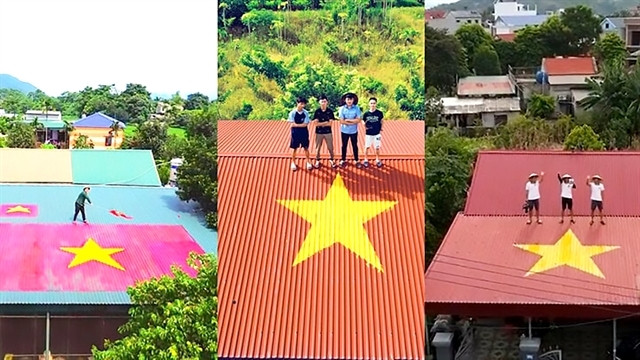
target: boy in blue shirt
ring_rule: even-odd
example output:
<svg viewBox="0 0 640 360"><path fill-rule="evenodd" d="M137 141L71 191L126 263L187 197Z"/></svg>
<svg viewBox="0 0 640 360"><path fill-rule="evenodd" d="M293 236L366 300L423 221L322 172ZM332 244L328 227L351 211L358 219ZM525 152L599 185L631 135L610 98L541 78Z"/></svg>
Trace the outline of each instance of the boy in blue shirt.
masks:
<svg viewBox="0 0 640 360"><path fill-rule="evenodd" d="M288 122L291 123L291 138L290 147L292 150L292 157L291 170L295 172L298 168L296 164L296 155L297 149L301 147L304 149L305 155L307 161L306 166L307 170L311 170L313 167L311 163L308 149L309 145L309 136L308 125L310 122L310 117L308 111L304 109L307 103L306 98L299 97L297 100L297 104L296 109L292 110L289 115Z"/></svg>
<svg viewBox="0 0 640 360"><path fill-rule="evenodd" d="M346 166L346 158L348 143L351 142L355 163L357 168L363 167L359 161L357 140L358 138L358 125L361 121L362 115L360 108L357 106L358 100L357 96L353 93L348 93L343 96L342 101L344 104L339 111L339 118L341 126L342 154L340 165L342 167Z"/></svg>

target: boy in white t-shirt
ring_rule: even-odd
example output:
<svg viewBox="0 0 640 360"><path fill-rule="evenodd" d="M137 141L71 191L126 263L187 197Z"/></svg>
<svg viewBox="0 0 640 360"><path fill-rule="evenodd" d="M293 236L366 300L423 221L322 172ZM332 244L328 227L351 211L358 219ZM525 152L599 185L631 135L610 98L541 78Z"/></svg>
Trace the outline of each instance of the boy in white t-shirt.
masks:
<svg viewBox="0 0 640 360"><path fill-rule="evenodd" d="M539 175L535 173L530 174L527 182L525 188L526 195L526 199L528 206L528 210L529 218L527 224L532 224L532 210L535 209L536 213L536 219L538 224L542 224L539 215L539 207L540 193L539 186L543 179L544 173L543 171Z"/></svg>
<svg viewBox="0 0 640 360"><path fill-rule="evenodd" d="M602 182L602 178L598 175L595 175L591 177L587 176L587 185L590 186L591 192L591 220L590 225L593 225L594 221L594 215L596 207L599 211L600 221L601 225L605 225L603 211L603 193L605 188Z"/></svg>
<svg viewBox="0 0 640 360"><path fill-rule="evenodd" d="M568 174L566 174L561 177L559 173L557 175L560 182L561 188L561 198L562 208L560 224L564 223L564 218L565 210L569 210L570 218L570 223L575 224L573 217L572 204L573 206L572 192L576 187L575 183L572 177Z"/></svg>

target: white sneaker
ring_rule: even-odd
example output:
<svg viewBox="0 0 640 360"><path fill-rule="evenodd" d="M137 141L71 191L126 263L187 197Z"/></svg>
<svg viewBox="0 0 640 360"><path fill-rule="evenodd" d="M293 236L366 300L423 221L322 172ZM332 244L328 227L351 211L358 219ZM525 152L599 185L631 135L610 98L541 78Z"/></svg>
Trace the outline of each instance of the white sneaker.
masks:
<svg viewBox="0 0 640 360"><path fill-rule="evenodd" d="M321 164L319 160L316 160L315 165L314 165L316 169L320 168Z"/></svg>
<svg viewBox="0 0 640 360"><path fill-rule="evenodd" d="M307 170L311 170L313 169L313 165L309 162L308 161L306 166Z"/></svg>
<svg viewBox="0 0 640 360"><path fill-rule="evenodd" d="M292 162L290 167L292 171L296 171L297 170L297 166L296 164Z"/></svg>

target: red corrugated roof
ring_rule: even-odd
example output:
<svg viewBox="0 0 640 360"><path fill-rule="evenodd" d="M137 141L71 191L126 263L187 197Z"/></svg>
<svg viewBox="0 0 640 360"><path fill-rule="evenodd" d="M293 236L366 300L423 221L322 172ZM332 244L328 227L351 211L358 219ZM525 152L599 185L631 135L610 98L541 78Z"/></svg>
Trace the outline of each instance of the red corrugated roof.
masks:
<svg viewBox="0 0 640 360"><path fill-rule="evenodd" d="M558 218L543 218L543 225L526 225L522 217L493 217L467 216L459 214L425 275L426 305L427 313L449 313L473 315L512 316L529 314L539 316L564 310L563 316L588 316L596 314L603 316L615 314L640 305L637 287L637 255L640 251L640 226L637 218L611 218L606 225L595 224L590 226L588 217L579 217L574 225L558 224ZM581 270L541 256L532 251L521 249L527 245L554 245L571 229L579 245L549 249L547 255L559 254L560 258L570 262L572 255L581 254L580 247L597 254L591 257L574 257ZM540 272L526 275L540 261ZM552 263L559 265L553 269Z"/></svg>
<svg viewBox="0 0 640 360"><path fill-rule="evenodd" d="M256 122L235 122L242 129L234 128L233 122L220 122L219 173L220 180L219 217L219 323L219 357L224 358L350 359L424 359L424 299L423 295L424 239L424 158L387 158L383 169L356 169L352 166L337 171L325 167L318 170L291 172L287 156L274 157L264 149L273 149L275 153L286 153L286 142L277 147L260 143L274 140L264 136L265 124ZM403 136L406 144L417 143L412 137L423 139L423 133L416 130L415 135L391 131L393 127L389 121L385 138L390 144L402 142L393 136ZM360 203L339 218L346 220L316 222L321 217L347 211L349 200L346 194L354 201L371 203ZM322 212L318 202L326 198L334 199L329 211ZM345 245L336 243L317 252L323 242L328 244L346 234ZM304 243L314 239L306 258L299 255ZM252 146L263 151L250 155L248 148ZM359 256L355 253L366 248L373 251ZM287 135L287 126L276 125ZM353 246L354 239L361 239L360 246ZM369 216L358 215L358 211L369 212ZM361 223L348 229L340 227ZM358 221L359 216L371 219Z"/></svg>
<svg viewBox="0 0 640 360"><path fill-rule="evenodd" d="M503 151L486 151L479 154L467 200L465 214L472 215L523 215L522 206L525 199L525 184L530 173L544 171L546 176L541 186L541 215L559 216L561 210L560 189L557 173L568 173L574 177L577 187L574 191L574 211L576 215L590 215L590 192L585 182L587 175L598 174L603 177L605 186L604 201L606 214L622 216L640 216L640 152L586 152L582 153L560 152L525 152Z"/></svg>
<svg viewBox="0 0 640 360"><path fill-rule="evenodd" d="M543 71L544 71L549 75L589 75L596 74L597 71L593 57L571 57L567 58L544 58L542 64Z"/></svg>
<svg viewBox="0 0 640 360"><path fill-rule="evenodd" d="M498 34L494 37L497 39L507 42L514 42L515 40L516 34L514 33L510 33L508 34Z"/></svg>
<svg viewBox="0 0 640 360"><path fill-rule="evenodd" d="M283 156L290 156L291 152L289 148L290 138L290 124L285 121L218 121L218 132L225 135L219 137L219 143L218 148L228 156L240 156L253 155L282 157ZM400 158L424 158L424 121L410 121L390 120L384 122L382 134L382 156ZM334 149L338 155L340 151L340 133L338 121L333 124ZM309 129L311 135L310 144L310 150L315 149L315 126L311 125ZM359 148L362 149L364 145L364 130L362 126L359 131ZM348 153L351 157L351 149L349 145Z"/></svg>
<svg viewBox="0 0 640 360"><path fill-rule="evenodd" d="M441 19L445 17L446 15L446 11L442 10L427 10L425 13L425 17L428 22L428 20L437 19Z"/></svg>

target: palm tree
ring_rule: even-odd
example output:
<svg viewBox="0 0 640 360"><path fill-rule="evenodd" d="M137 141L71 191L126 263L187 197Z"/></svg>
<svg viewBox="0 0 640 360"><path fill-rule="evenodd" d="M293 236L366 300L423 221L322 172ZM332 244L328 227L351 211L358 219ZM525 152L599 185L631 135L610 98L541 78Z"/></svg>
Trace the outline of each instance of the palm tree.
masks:
<svg viewBox="0 0 640 360"><path fill-rule="evenodd" d="M112 136L112 145L114 149L117 147L117 142L118 134L121 128L120 127L120 122L115 120L114 120L111 125L110 128L110 132Z"/></svg>

